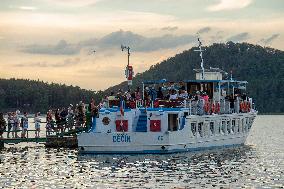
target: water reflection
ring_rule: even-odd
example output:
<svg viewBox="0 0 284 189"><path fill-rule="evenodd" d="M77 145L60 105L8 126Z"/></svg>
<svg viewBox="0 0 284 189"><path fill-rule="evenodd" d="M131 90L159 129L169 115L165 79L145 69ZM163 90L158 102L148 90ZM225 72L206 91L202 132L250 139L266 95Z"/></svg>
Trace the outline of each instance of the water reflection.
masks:
<svg viewBox="0 0 284 189"><path fill-rule="evenodd" d="M181 153L165 155L79 155L77 150L63 149L47 149L42 145L20 144L8 146L0 152L0 186L4 188L16 188L18 187L27 188L124 188L210 188L214 187L221 188L239 188L243 187L254 188L263 188L264 186L270 188L278 188L283 187L284 179L284 164L283 135L283 128L271 126L262 125L263 119L259 121L258 129L253 129L250 137L248 140L251 145L246 145L241 147L190 153ZM273 136L273 140L267 139Z"/></svg>

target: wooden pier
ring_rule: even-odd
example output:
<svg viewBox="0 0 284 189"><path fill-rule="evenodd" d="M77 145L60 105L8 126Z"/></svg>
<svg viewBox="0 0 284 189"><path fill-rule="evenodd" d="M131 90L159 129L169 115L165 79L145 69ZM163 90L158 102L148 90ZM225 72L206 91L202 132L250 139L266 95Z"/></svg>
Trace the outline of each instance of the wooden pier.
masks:
<svg viewBox="0 0 284 189"><path fill-rule="evenodd" d="M78 133L88 130L88 127L80 127L75 129L71 129L66 132L51 131L47 131L45 132L45 136L35 137L32 133L36 133L36 130L27 130L26 133L26 137L24 138L19 137L16 135L20 135L22 131L21 130L13 131L8 132L11 136L13 132L16 137L7 137L8 131L4 131L4 136L6 136L6 138L0 138L0 149L4 148L4 144L17 144L26 142L29 143L40 143L45 144L46 147L53 148L62 148L60 147L67 148L76 148L78 147L77 134Z"/></svg>

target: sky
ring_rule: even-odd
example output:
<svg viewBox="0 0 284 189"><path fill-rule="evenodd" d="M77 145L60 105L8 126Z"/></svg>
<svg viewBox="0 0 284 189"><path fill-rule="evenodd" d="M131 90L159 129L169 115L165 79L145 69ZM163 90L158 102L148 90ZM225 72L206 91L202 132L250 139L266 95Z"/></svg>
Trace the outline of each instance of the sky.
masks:
<svg viewBox="0 0 284 189"><path fill-rule="evenodd" d="M121 44L129 46L131 50L130 63L134 68L134 73L140 73L146 70L151 66L192 47L197 45L197 36L201 38L204 45L229 41L240 42L247 42L284 50L284 0L141 0L0 0L0 78L23 78L79 86L86 89L96 90L102 90L119 83L125 80L124 71L127 61L127 54L120 49Z"/></svg>

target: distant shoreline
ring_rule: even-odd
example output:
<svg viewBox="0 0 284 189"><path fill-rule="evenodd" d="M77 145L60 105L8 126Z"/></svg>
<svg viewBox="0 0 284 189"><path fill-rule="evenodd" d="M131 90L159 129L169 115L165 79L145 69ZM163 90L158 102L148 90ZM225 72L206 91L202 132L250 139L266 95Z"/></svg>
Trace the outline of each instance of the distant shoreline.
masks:
<svg viewBox="0 0 284 189"><path fill-rule="evenodd" d="M280 113L258 113L258 115L284 115L284 112Z"/></svg>

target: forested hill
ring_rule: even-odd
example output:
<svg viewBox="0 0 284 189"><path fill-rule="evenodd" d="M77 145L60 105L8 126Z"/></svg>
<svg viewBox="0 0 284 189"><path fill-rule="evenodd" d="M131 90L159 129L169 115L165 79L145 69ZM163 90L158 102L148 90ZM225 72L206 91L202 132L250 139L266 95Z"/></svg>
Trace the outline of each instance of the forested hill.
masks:
<svg viewBox="0 0 284 189"><path fill-rule="evenodd" d="M245 43L237 43L229 42L225 44L214 44L208 47L205 47L204 56L205 68L214 67L220 68L229 73L232 71L235 79L248 81L249 83L247 87L249 96L254 97L258 110L262 113L277 113L284 112L284 51L270 48L266 48L256 45ZM193 50L197 48L192 48L153 66L148 70L136 76L133 81L133 87L140 85L142 80L154 80L161 79L174 80L195 79L195 74L193 68L200 68L200 60L199 53ZM126 82L110 88L106 92L115 91L120 88L126 88ZM139 70L133 70L137 72Z"/></svg>
<svg viewBox="0 0 284 189"><path fill-rule="evenodd" d="M78 87L62 85L53 83L49 84L41 81L26 80L20 79L10 79L8 80L4 79L0 79L0 111L6 112L9 111L14 111L19 108L22 111L29 111L30 113L40 111L44 113L50 108L55 108L66 107L70 104L77 103L82 100L85 102L89 102L92 97L96 94L92 91L85 90Z"/></svg>

